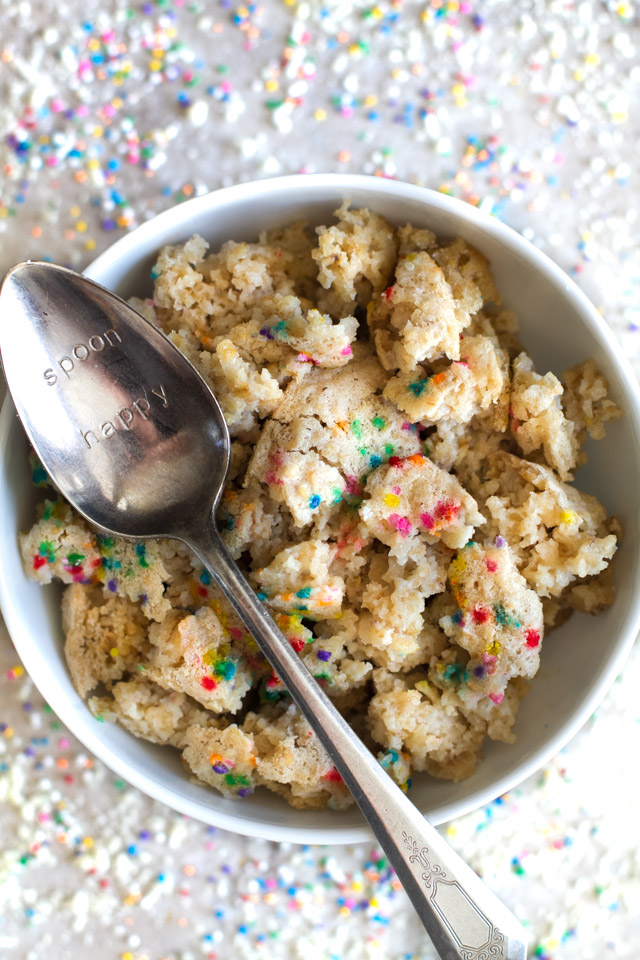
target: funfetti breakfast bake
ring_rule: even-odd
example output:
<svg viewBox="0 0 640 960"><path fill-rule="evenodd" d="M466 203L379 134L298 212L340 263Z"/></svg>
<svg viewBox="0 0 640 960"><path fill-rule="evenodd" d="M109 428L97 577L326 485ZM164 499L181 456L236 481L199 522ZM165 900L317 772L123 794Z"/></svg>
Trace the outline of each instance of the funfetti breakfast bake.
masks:
<svg viewBox="0 0 640 960"><path fill-rule="evenodd" d="M605 422L620 415L591 359L563 374L538 373L518 341L516 315L503 309L486 259L462 239L439 244L432 232L407 225L396 230L370 210L351 210L345 202L334 225L311 231L301 222L262 235L258 243L229 242L212 254L201 237L162 250L153 269L154 297L133 305L168 334L210 384L222 407L233 440L231 471L217 519L228 547L295 650L395 780L407 789L413 769L456 780L473 774L485 737L510 742L519 702L538 669L544 633L576 609L596 614L614 600L607 572L620 529L597 500L571 485L586 435L602 438ZM248 633L188 550L175 541L134 543L97 534L49 487L37 521L21 542L28 575L44 584L56 578L66 584L62 610L67 660L75 686L99 721L117 721L137 736L179 749L191 777L240 798L265 785L298 807L345 807L352 799L325 751ZM41 465L33 463L35 482L50 485Z"/></svg>

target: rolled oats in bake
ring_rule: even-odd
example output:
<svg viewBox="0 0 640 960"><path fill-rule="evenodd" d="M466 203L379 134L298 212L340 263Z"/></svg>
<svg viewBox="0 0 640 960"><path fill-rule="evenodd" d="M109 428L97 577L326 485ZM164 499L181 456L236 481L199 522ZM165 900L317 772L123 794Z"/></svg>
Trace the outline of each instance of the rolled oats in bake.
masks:
<svg viewBox="0 0 640 960"><path fill-rule="evenodd" d="M414 770L457 781L474 773L486 738L512 743L519 703L537 674L545 634L576 610L595 615L612 603L615 593L609 566L620 536L619 524L598 501L569 482L584 459L584 440L602 438L605 423L621 415L594 360L584 359L561 376L536 368L518 338L515 314L502 308L486 257L461 238L441 242L431 231L408 224L395 228L374 211L353 209L345 202L336 213L337 222L310 230L301 221L261 234L256 243L229 241L213 252L200 236L161 250L153 270L154 296L133 304L184 352L217 394L232 437L231 466L216 518L222 538L293 649L397 784L408 791ZM173 541L139 542L99 535L60 497L35 459L31 472L44 497L32 528L20 538L27 575L43 584L61 580L65 653L72 681L99 722L117 722L136 736L180 750L187 775L227 796L241 799L266 786L296 807L343 809L353 800L326 752L237 615L187 548Z"/></svg>

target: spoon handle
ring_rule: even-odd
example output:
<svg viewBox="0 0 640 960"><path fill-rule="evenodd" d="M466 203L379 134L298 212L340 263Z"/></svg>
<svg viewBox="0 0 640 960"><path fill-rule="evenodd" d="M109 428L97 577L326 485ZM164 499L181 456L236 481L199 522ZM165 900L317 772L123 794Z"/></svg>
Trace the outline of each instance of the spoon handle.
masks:
<svg viewBox="0 0 640 960"><path fill-rule="evenodd" d="M229 554L215 529L202 530L189 544L209 571L253 636L325 747L397 874L442 960L526 960L526 937L519 922L474 872L452 849L381 767L341 715L291 647Z"/></svg>

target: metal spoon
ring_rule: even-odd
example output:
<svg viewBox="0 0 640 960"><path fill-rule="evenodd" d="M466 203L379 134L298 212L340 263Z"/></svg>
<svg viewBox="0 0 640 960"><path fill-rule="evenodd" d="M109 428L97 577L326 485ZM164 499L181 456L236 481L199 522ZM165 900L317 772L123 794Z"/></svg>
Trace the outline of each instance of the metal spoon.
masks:
<svg viewBox="0 0 640 960"><path fill-rule="evenodd" d="M110 534L131 538L175 538L187 544L203 563L252 634L326 748L396 872L443 960L526 960L525 934L519 922L456 854L389 777L345 721L286 640L226 550L215 526L215 513L228 471L231 440L215 396L194 368L162 333L114 294L71 270L44 263L26 263L16 265L5 277L0 296L0 347L8 386L27 433L42 462L66 499L88 520Z"/></svg>

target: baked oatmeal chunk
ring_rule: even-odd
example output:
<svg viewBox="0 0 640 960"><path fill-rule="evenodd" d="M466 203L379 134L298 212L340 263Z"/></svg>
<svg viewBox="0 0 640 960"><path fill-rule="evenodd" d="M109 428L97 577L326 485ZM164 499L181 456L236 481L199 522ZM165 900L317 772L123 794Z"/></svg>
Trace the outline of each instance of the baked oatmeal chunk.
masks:
<svg viewBox="0 0 640 960"><path fill-rule="evenodd" d="M508 543L515 554L522 573L529 584L540 596L558 596L574 579L592 576L603 571L617 548L616 532L610 532L611 522L607 520L606 510L596 499L559 480L549 467L529 462L501 451L494 459L486 489L496 493L486 499L486 509L492 520L491 527Z"/></svg>
<svg viewBox="0 0 640 960"><path fill-rule="evenodd" d="M321 808L344 809L352 804L353 800L326 751L304 717L295 705L291 705L276 719L253 713L248 714L242 729L254 739L257 757L257 773L261 782L271 790L284 796L292 806L300 808Z"/></svg>
<svg viewBox="0 0 640 960"><path fill-rule="evenodd" d="M470 690L476 700L485 695L500 703L509 680L516 676L531 677L537 672L543 629L542 603L518 571L514 558L506 542L501 539L498 546L486 546L472 541L456 553L449 569L449 582L455 606L455 611L439 620L441 627L454 644L469 654L470 659L456 671L449 671L452 678ZM446 675L448 667L441 663L436 671Z"/></svg>
<svg viewBox="0 0 640 960"><path fill-rule="evenodd" d="M401 460L395 457L388 465L380 466L368 477L365 492L366 497L359 510L364 530L390 547L393 555L402 560L410 556L417 538L432 544L440 542L453 549L463 546L470 538L475 527L484 521L475 501L463 488L454 476L439 468L421 454Z"/></svg>
<svg viewBox="0 0 640 960"><path fill-rule="evenodd" d="M129 672L135 673L139 664L146 661L149 648L148 633L149 622L138 605L118 596L105 594L101 587L72 584L65 588L62 603L62 624L65 635L65 656L74 686L81 698L102 684L109 686Z"/></svg>
<svg viewBox="0 0 640 960"><path fill-rule="evenodd" d="M182 757L188 770L194 775L195 780L212 786L225 796L242 798L252 794L256 786L256 767L257 761L253 738L245 733L236 724L232 724L223 729L219 729L196 722L188 727L184 734Z"/></svg>
<svg viewBox="0 0 640 960"><path fill-rule="evenodd" d="M91 697L88 702L91 711L99 721L117 722L136 736L160 744L169 744L180 749L184 744L187 730L194 724L214 725L214 718L183 693L168 690L144 678L134 678L114 684L111 697Z"/></svg>
<svg viewBox="0 0 640 960"><path fill-rule="evenodd" d="M357 299L368 300L371 294L379 293L386 287L394 267L397 244L394 231L384 218L369 210L351 210L347 200L334 214L341 219L332 227L317 227L318 245L311 255L318 265L318 280L325 289L330 288L346 303Z"/></svg>
<svg viewBox="0 0 640 960"><path fill-rule="evenodd" d="M173 609L161 624L153 624L148 631L152 649L148 663L145 667L145 676L168 689L185 693L214 713L235 713L241 708L244 696L251 687L254 679L253 673L246 661L241 640L232 641L211 607L203 607L194 615Z"/></svg>
<svg viewBox="0 0 640 960"><path fill-rule="evenodd" d="M444 419L464 424L477 414L490 408L498 401L503 391L504 377L499 355L495 346L489 338L481 336L471 336L460 340L460 359L429 373L420 365L407 373L401 373L389 380L382 394L408 415L411 422L421 422L425 425L432 425Z"/></svg>

